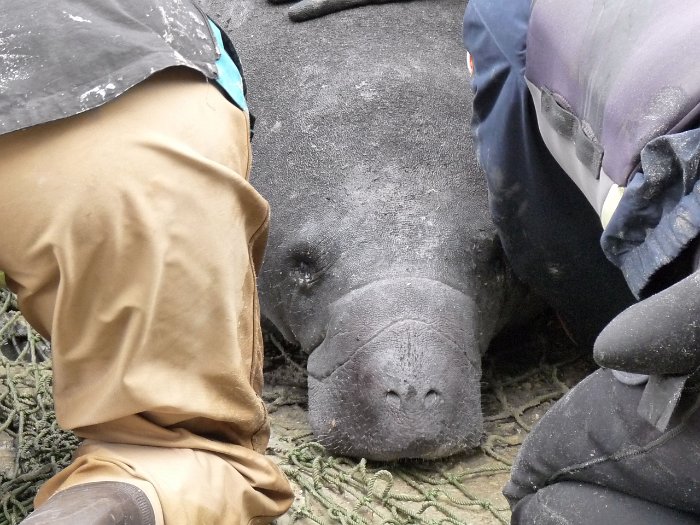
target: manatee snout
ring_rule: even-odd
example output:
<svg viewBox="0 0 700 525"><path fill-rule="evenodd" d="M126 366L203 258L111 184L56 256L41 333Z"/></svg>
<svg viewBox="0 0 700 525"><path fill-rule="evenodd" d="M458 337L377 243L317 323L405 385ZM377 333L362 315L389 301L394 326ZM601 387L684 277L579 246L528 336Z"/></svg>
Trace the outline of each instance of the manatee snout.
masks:
<svg viewBox="0 0 700 525"><path fill-rule="evenodd" d="M309 410L311 425L318 439L333 453L379 460L392 460L400 458L439 458L478 445L482 432L480 396L480 351L475 333L477 317L476 305L467 295L445 284L427 279L394 279L374 282L348 294L332 305L325 337L309 358Z"/></svg>

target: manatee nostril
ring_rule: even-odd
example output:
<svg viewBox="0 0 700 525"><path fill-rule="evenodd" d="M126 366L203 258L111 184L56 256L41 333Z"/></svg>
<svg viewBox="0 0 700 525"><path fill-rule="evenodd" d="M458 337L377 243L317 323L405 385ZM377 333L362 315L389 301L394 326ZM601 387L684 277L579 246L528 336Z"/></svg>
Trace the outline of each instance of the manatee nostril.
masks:
<svg viewBox="0 0 700 525"><path fill-rule="evenodd" d="M426 394L423 401L425 407L428 408L434 406L438 401L441 395L437 391L430 389Z"/></svg>
<svg viewBox="0 0 700 525"><path fill-rule="evenodd" d="M394 407L398 408L400 405L400 397L398 393L393 390L390 390L386 392L386 400L388 404Z"/></svg>

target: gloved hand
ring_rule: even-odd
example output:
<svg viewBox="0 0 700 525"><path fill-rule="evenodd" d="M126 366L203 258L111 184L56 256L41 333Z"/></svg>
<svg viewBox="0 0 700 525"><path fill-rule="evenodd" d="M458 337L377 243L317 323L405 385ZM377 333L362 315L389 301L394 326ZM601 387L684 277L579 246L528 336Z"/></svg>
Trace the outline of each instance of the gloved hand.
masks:
<svg viewBox="0 0 700 525"><path fill-rule="evenodd" d="M684 279L660 292L626 309L608 324L598 337L594 345L594 360L603 367L636 373L658 375L682 375L694 373L700 366L700 272L696 271Z"/></svg>
<svg viewBox="0 0 700 525"><path fill-rule="evenodd" d="M598 337L594 345L594 358L599 365L615 370L650 375L637 410L638 414L662 432L667 429L689 378L697 378L700 365L700 274L697 270L686 278L658 293L626 309L608 324ZM618 374L617 379L630 385L626 377Z"/></svg>
<svg viewBox="0 0 700 525"><path fill-rule="evenodd" d="M290 7L288 12L291 20L298 22L324 16L327 14L355 7L374 4L386 3L396 0L302 0L295 3ZM277 4L287 3L291 0L268 0L270 3Z"/></svg>

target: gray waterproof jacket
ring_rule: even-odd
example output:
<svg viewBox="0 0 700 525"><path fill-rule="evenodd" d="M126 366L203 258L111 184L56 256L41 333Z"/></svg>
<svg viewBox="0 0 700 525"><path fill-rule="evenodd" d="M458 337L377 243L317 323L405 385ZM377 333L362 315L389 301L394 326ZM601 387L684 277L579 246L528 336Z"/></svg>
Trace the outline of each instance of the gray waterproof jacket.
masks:
<svg viewBox="0 0 700 525"><path fill-rule="evenodd" d="M199 71L208 78L217 79L216 59L221 55L205 15L193 0L35 0L7 1L0 8L0 134L71 116L107 103L156 72L172 66L184 66ZM224 46L240 70L240 64L229 40L224 33Z"/></svg>
<svg viewBox="0 0 700 525"><path fill-rule="evenodd" d="M540 132L551 153L586 196L601 218L604 228L601 243L606 255L621 269L630 288L637 297L643 296L654 275L675 260L700 234L700 34L696 27L700 16L700 3L693 0L586 0L537 0L533 5L528 30L526 80L535 104Z"/></svg>

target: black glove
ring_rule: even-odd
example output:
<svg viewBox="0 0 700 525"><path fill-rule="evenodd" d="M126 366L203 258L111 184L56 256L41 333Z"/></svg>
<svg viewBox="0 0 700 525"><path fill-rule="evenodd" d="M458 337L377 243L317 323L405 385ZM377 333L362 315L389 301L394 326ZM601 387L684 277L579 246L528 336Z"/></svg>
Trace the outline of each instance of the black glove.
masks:
<svg viewBox="0 0 700 525"><path fill-rule="evenodd" d="M683 375L692 373L700 367L700 272L695 272L672 286L626 309L608 324L598 337L594 346L594 358L599 365L609 368L636 373L658 375Z"/></svg>
<svg viewBox="0 0 700 525"><path fill-rule="evenodd" d="M324 16L327 14L355 7L374 4L386 3L396 0L302 0L293 4L289 9L289 16L291 20L298 22ZM276 4L289 3L291 0L267 0L271 3Z"/></svg>
<svg viewBox="0 0 700 525"><path fill-rule="evenodd" d="M700 272L696 271L686 278L658 293L626 309L608 324L598 337L594 345L594 358L599 365L615 370L651 375L639 403L638 414L655 426L661 432L665 431L678 404L689 377L697 378L697 372L700 366Z"/></svg>

